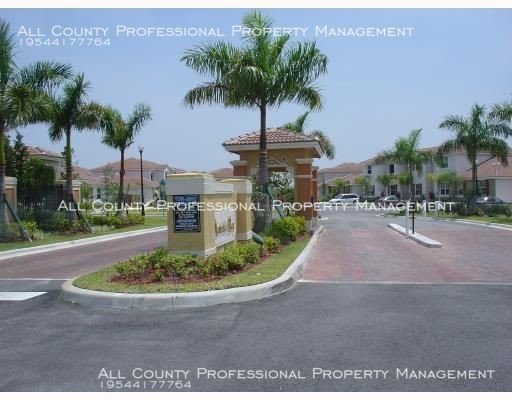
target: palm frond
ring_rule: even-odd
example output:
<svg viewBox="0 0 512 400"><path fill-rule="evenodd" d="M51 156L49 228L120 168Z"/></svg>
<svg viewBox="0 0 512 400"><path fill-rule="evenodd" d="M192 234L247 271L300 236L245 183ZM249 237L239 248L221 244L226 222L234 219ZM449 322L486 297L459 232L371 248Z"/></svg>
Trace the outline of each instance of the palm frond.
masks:
<svg viewBox="0 0 512 400"><path fill-rule="evenodd" d="M46 90L51 89L60 84L71 77L71 66L68 64L64 64L52 61L38 61L20 69L17 73L17 79L22 85L26 85L35 89L39 89Z"/></svg>
<svg viewBox="0 0 512 400"><path fill-rule="evenodd" d="M14 51L15 49L15 35L10 33L10 24L6 21L0 18L0 93L4 93L7 85L11 79L12 75L16 68Z"/></svg>

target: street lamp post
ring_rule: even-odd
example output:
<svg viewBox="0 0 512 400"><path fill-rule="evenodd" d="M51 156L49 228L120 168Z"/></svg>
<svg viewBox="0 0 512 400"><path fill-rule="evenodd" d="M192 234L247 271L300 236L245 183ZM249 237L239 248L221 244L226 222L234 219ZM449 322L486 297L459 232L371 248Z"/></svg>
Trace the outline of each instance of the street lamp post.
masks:
<svg viewBox="0 0 512 400"><path fill-rule="evenodd" d="M141 200L142 204L141 213L142 216L145 216L144 196L143 174L142 154L144 149L144 147L143 145L139 145L138 148L140 155L140 174L141 182L140 180L141 186Z"/></svg>

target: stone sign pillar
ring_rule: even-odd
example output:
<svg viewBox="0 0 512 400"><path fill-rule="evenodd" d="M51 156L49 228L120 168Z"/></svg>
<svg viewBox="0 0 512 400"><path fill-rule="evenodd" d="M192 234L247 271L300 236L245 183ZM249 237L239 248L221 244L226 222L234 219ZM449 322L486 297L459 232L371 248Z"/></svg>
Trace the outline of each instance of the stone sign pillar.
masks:
<svg viewBox="0 0 512 400"><path fill-rule="evenodd" d="M225 247L240 241L246 241L251 239L252 235L250 200L252 189L251 183L244 179L233 179L217 182L212 175L197 173L182 173L168 176L166 182L168 209L168 247L169 251L194 254L201 257L206 257ZM248 207L241 207L244 203Z"/></svg>

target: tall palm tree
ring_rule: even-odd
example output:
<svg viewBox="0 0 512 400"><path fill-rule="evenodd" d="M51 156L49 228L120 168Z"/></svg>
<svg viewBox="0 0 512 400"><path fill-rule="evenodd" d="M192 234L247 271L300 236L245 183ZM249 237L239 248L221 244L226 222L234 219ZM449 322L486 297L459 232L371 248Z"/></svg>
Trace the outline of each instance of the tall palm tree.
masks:
<svg viewBox="0 0 512 400"><path fill-rule="evenodd" d="M422 151L419 147L422 129L412 130L408 137L401 137L395 141L394 148L380 152L377 156L375 160L376 163L382 163L391 162L405 165L408 177L406 180L410 188L410 194L414 193L414 186L413 172L415 169L421 173L424 164L427 163L434 162L435 156L434 154L428 151Z"/></svg>
<svg viewBox="0 0 512 400"><path fill-rule="evenodd" d="M455 138L446 141L439 147L439 154L445 154L459 150L464 150L471 165L472 173L472 191L474 197L478 194L477 166L477 153L483 151L488 152L499 160L503 165L507 165L508 161L508 147L507 143L504 139L511 135L511 130L507 122L491 114L487 114L485 106L475 104L472 108L469 118L457 115L452 115L448 116L440 123L439 127L451 131L455 133Z"/></svg>
<svg viewBox="0 0 512 400"><path fill-rule="evenodd" d="M15 60L16 40L14 35L10 33L10 24L0 18L0 225L5 223L5 170L6 166L5 151L5 138L9 131L19 126L31 123L40 122L48 111L48 95L52 89L61 83L70 76L71 66L51 61L41 61L21 68L17 66Z"/></svg>
<svg viewBox="0 0 512 400"><path fill-rule="evenodd" d="M281 127L289 130L304 134L311 137L315 138L319 141L321 146L324 151L326 156L329 160L333 160L335 156L336 150L334 145L331 141L329 137L323 132L319 130L315 130L308 133L305 132L306 123L307 119L310 114L310 111L308 111L300 115L299 115L295 121L287 123Z"/></svg>
<svg viewBox="0 0 512 400"><path fill-rule="evenodd" d="M222 41L203 44L187 51L181 60L189 67L201 74L210 77L210 81L201 84L187 93L183 103L192 107L196 105L219 103L227 107L245 107L258 109L260 116L260 131L258 185L268 185L266 121L268 108L277 108L284 103L293 102L304 105L310 109L320 109L322 105L320 90L315 82L322 74L326 73L328 60L316 46L315 42L304 42L290 43L290 35L274 37L270 31L274 21L255 10L247 13L243 19L243 25L252 33L245 36L241 47Z"/></svg>
<svg viewBox="0 0 512 400"><path fill-rule="evenodd" d="M73 190L72 183L73 177L71 137L72 131L95 130L100 130L103 111L103 107L96 103L87 101L88 95L91 88L90 83L84 80L84 74L76 74L71 81L64 85L62 93L58 98L52 98L52 111L47 121L50 125L49 130L49 136L52 141L56 142L61 140L64 136L66 141L65 149L66 179L65 200L70 206L73 202Z"/></svg>
<svg viewBox="0 0 512 400"><path fill-rule="evenodd" d="M502 102L504 103L494 105L492 108L491 112L489 114L490 118L496 119L499 120L506 122L512 122L512 102Z"/></svg>
<svg viewBox="0 0 512 400"><path fill-rule="evenodd" d="M133 144L135 137L146 123L151 119L151 108L148 104L138 103L125 121L117 110L110 108L105 109L103 120L105 132L103 139L103 143L111 147L120 151L120 176L118 200L123 213L125 200L124 191L125 159L125 151Z"/></svg>

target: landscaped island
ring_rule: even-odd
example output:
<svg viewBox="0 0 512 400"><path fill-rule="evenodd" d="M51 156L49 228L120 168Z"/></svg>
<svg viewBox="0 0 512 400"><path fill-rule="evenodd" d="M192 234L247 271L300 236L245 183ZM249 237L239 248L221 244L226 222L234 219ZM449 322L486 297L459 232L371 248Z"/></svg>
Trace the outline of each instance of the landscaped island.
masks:
<svg viewBox="0 0 512 400"><path fill-rule="evenodd" d="M73 285L80 288L101 291L128 293L160 293L206 291L254 285L272 280L280 276L297 257L309 241L303 217L287 217L275 220L267 230L262 247L253 241L243 244L235 244L204 259L188 254L176 254L167 252L163 247L151 252L140 254L99 271L80 277L74 281Z"/></svg>

